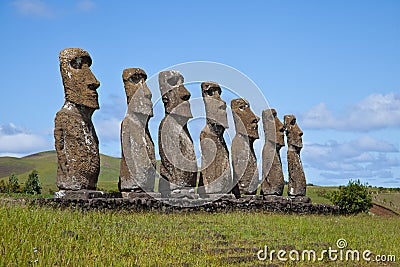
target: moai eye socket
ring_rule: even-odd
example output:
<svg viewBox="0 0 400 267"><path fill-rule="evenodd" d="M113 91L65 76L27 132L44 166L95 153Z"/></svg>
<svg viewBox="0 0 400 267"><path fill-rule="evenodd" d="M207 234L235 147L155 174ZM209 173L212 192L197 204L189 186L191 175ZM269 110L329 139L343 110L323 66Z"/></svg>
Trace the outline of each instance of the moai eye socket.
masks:
<svg viewBox="0 0 400 267"><path fill-rule="evenodd" d="M90 58L91 57L84 56L82 57L76 57L70 61L70 65L75 69L82 69L82 67L85 63L89 67L91 66L92 62Z"/></svg>
<svg viewBox="0 0 400 267"><path fill-rule="evenodd" d="M221 89L217 87L211 87L206 90L206 94L209 96L213 96L217 94L220 95L221 95Z"/></svg>
<svg viewBox="0 0 400 267"><path fill-rule="evenodd" d="M295 125L296 123L296 119L294 119L296 118L292 119L290 123L291 125Z"/></svg>
<svg viewBox="0 0 400 267"><path fill-rule="evenodd" d="M245 105L241 105L240 107L239 105L239 110L243 111L245 109Z"/></svg>
<svg viewBox="0 0 400 267"><path fill-rule="evenodd" d="M141 78L140 75L136 74L135 74L130 77L128 79L129 82L134 83L136 84L140 82Z"/></svg>
<svg viewBox="0 0 400 267"><path fill-rule="evenodd" d="M172 77L167 80L167 83L171 86L173 86L177 85L178 81L179 81L179 77L178 76L174 76Z"/></svg>

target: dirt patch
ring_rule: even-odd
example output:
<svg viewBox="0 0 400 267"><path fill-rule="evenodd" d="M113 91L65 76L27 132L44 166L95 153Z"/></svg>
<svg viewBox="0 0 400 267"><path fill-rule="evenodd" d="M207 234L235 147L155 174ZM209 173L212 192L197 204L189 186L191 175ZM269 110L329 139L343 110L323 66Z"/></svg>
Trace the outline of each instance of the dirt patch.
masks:
<svg viewBox="0 0 400 267"><path fill-rule="evenodd" d="M399 216L399 214L389 209L378 204L374 204L372 208L371 207L370 212L378 216L384 217L388 217Z"/></svg>

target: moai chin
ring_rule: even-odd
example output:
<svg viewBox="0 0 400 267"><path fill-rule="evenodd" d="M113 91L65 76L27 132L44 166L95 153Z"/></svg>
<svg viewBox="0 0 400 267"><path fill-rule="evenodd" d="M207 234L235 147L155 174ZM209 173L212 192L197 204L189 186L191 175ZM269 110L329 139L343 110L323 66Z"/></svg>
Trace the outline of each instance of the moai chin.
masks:
<svg viewBox="0 0 400 267"><path fill-rule="evenodd" d="M306 180L301 161L300 156L300 152L303 146L302 141L302 137L303 133L296 123L296 117L293 115L284 115L284 125L287 138L288 150L287 154L288 168L289 177L288 186L288 196L306 196Z"/></svg>
<svg viewBox="0 0 400 267"><path fill-rule="evenodd" d="M233 171L233 182L235 186L232 191L236 197L240 197L240 194L251 195L256 194L258 183L258 175L257 162L253 146L254 141L259 138L258 129L258 122L260 118L258 117L251 111L249 102L244 99L240 98L231 100L231 108L235 124L236 134L232 142L231 151Z"/></svg>
<svg viewBox="0 0 400 267"><path fill-rule="evenodd" d="M200 142L202 154L201 163L201 171L199 185L200 186L204 184L205 188L205 193L210 194L227 194L232 188L232 181L228 150L223 136L224 132L228 127L228 123L226 109L226 102L221 99L222 90L218 84L213 82L201 82L202 95L205 106L206 114L206 125L200 133Z"/></svg>
<svg viewBox="0 0 400 267"><path fill-rule="evenodd" d="M135 192L139 193L146 192L154 192L154 187L156 162L154 146L148 127L149 119L153 116L152 94L146 83L147 76L144 70L137 68L128 68L123 71L122 77L127 98L128 108L127 113L121 124L121 139L122 155L120 167L119 190L123 192Z"/></svg>
<svg viewBox="0 0 400 267"><path fill-rule="evenodd" d="M95 77L90 68L92 60L88 52L79 48L68 48L61 51L59 55L60 64L60 68L65 94L65 102L61 110L56 113L54 135L58 162L57 177L57 185L60 190L77 190L84 189L95 190L100 169L100 159L98 145L98 139L91 118L94 111L99 108L97 89L100 85L99 81Z"/></svg>
<svg viewBox="0 0 400 267"><path fill-rule="evenodd" d="M164 196L168 195L170 190L177 190L185 188L195 188L197 177L197 165L193 142L187 127L187 122L192 116L189 100L191 95L184 85L184 78L180 72L173 70L168 70L159 73L159 85L165 112L165 116L159 126L158 138L159 152L161 158L160 173L161 176L159 188L159 192Z"/></svg>
<svg viewBox="0 0 400 267"><path fill-rule="evenodd" d="M284 139L284 126L277 116L277 113L275 109L267 109L262 111L262 119L265 138L265 143L262 152L262 193L265 195L275 195L282 196L284 188L284 177L282 169L282 164L280 154L280 149L285 146Z"/></svg>

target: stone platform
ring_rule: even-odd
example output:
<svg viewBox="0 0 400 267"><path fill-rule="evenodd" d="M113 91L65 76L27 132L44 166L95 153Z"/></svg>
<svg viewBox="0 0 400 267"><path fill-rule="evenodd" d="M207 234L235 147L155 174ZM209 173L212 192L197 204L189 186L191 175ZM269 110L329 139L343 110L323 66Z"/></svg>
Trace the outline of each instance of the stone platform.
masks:
<svg viewBox="0 0 400 267"><path fill-rule="evenodd" d="M214 212L247 211L273 212L295 214L310 214L333 215L339 214L339 210L337 206L310 203L308 197L281 197L277 196L269 197L265 199L260 196L252 196L252 198L246 197L238 199L221 198L214 200L210 198L197 199L177 198L154 198L143 194L141 197L129 198L56 198L41 198L29 200L32 205L37 205L56 208L72 208L84 211L96 210L130 211L134 212L139 211L176 212Z"/></svg>
<svg viewBox="0 0 400 267"><path fill-rule="evenodd" d="M105 198L121 198L122 194L119 192L111 192L113 193L94 190L75 190L77 191L69 190L62 190L55 192L54 196L55 198L66 199L84 199Z"/></svg>

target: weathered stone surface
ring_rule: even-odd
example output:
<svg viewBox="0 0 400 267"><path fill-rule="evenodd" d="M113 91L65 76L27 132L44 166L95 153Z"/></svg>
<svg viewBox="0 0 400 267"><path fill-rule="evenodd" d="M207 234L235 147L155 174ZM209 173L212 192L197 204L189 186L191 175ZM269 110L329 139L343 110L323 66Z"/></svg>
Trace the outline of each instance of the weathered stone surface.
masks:
<svg viewBox="0 0 400 267"><path fill-rule="evenodd" d="M59 56L60 62L60 70L64 87L65 95L65 102L63 107L57 113L55 119L55 127L54 131L55 145L58 160L57 181L58 188L64 190L96 189L97 182L100 169L100 159L98 145L98 139L91 118L94 111L99 108L98 99L98 95L96 91L100 84L91 71L90 68L92 61L90 56L87 51L79 48L68 48L61 51Z"/></svg>
<svg viewBox="0 0 400 267"><path fill-rule="evenodd" d="M118 198L122 197L121 193L114 192L112 193L100 191L92 190L76 190L78 191L72 190L61 190L57 192L55 192L55 198L72 199L82 199L105 198Z"/></svg>
<svg viewBox="0 0 400 267"><path fill-rule="evenodd" d="M156 160L155 156L154 145L148 127L149 120L153 115L153 111L151 99L152 95L146 83L147 75L141 68L128 68L123 71L122 77L124 84L128 105L128 110L126 115L121 124L121 136L122 154L120 170L119 185L120 191L127 192L150 192L154 191Z"/></svg>
<svg viewBox="0 0 400 267"><path fill-rule="evenodd" d="M288 149L287 156L289 177L288 186L288 196L306 196L306 180L301 161L300 156L300 152L303 146L302 141L302 137L303 133L298 126L294 115L284 115L284 125L287 138Z"/></svg>
<svg viewBox="0 0 400 267"><path fill-rule="evenodd" d="M253 199L243 199L219 198L214 201L209 201L201 199L171 199L167 202L163 200L158 200L148 196L136 198L118 198L70 199L43 198L35 199L26 199L25 203L32 205L37 205L59 209L62 208L72 208L75 210L81 210L85 211L92 210L121 210L127 212L150 211L155 211L164 213L177 212L226 212L235 210L246 211L261 211L300 214L312 214L339 215L339 208L336 206L321 204L311 204L308 200L301 197L286 197L269 195L265 196L266 200L262 200L257 196Z"/></svg>
<svg viewBox="0 0 400 267"><path fill-rule="evenodd" d="M200 142L202 155L201 160L201 170L199 184L199 191L204 183L205 193L210 194L227 194L232 188L232 179L229 158L229 153L223 135L226 128L228 128L228 123L226 109L226 103L221 98L222 91L219 85L213 82L203 82L201 85L203 101L204 101L206 113L206 125L200 133Z"/></svg>
<svg viewBox="0 0 400 267"><path fill-rule="evenodd" d="M178 71L168 70L159 73L159 84L165 111L165 116L161 122L159 128L158 136L159 152L161 159L160 173L161 177L159 187L159 191L164 196L169 194L170 190L180 189L186 187L195 187L197 178L197 165L193 142L187 127L187 122L192 116L189 100L191 95L189 91L183 86L184 78Z"/></svg>
<svg viewBox="0 0 400 267"><path fill-rule="evenodd" d="M121 196L124 198L130 199L139 198L145 198L149 197L156 198L161 198L161 193L153 192L121 192Z"/></svg>
<svg viewBox="0 0 400 267"><path fill-rule="evenodd" d="M265 195L275 195L280 196L283 194L284 186L284 177L282 169L282 164L280 154L280 150L284 145L284 127L282 123L277 116L277 113L275 109L267 109L262 111L262 116L263 126L265 137L265 142L262 153L262 193Z"/></svg>
<svg viewBox="0 0 400 267"><path fill-rule="evenodd" d="M235 186L232 191L238 198L241 194L250 195L254 195L256 192L258 184L258 175L257 162L253 146L254 141L259 138L258 129L258 122L260 118L258 117L251 111L249 102L244 99L240 98L231 100L231 108L235 124L236 134L232 142L231 150L233 173L233 182Z"/></svg>

